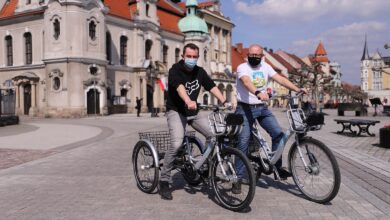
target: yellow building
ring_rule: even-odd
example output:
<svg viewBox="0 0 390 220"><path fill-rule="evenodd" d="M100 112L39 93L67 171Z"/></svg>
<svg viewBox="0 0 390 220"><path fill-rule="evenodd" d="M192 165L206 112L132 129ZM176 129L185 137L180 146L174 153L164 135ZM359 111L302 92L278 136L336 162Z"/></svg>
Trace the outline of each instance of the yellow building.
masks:
<svg viewBox="0 0 390 220"><path fill-rule="evenodd" d="M376 51L374 55L370 58L368 51L367 42L366 40L363 53L361 60L361 89L368 94L368 98L380 98L383 103L388 105L389 101L385 102L390 99L390 57L382 57L379 51Z"/></svg>

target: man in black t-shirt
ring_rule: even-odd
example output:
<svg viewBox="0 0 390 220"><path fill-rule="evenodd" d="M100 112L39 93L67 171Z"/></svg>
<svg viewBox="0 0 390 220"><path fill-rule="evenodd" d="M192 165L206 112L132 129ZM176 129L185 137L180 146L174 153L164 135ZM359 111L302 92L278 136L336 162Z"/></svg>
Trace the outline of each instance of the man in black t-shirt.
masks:
<svg viewBox="0 0 390 220"><path fill-rule="evenodd" d="M187 122L195 129L206 137L206 143L210 142L213 137L211 129L208 122L207 115L201 114L197 115L197 104L196 102L202 86L208 91L209 91L222 103L226 106L230 106L231 104L227 102L225 98L212 80L208 75L204 69L196 65L199 54L199 48L194 44L191 43L186 45L183 50L182 60L172 66L173 67L169 70L168 83L168 93L166 106L167 110L167 119L170 135L171 145L165 154L163 166L160 181L160 194L162 199L172 200L172 195L168 185L171 180L171 172L176 154L183 141ZM190 123L187 119L188 116L194 116Z"/></svg>

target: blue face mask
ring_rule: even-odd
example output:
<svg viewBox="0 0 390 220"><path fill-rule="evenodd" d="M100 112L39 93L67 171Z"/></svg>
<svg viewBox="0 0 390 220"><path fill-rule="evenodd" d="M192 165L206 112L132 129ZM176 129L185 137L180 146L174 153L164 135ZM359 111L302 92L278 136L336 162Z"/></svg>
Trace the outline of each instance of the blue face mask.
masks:
<svg viewBox="0 0 390 220"><path fill-rule="evenodd" d="M184 63L185 61L185 65L190 69L192 69L196 66L197 62L197 59L189 58L185 58Z"/></svg>

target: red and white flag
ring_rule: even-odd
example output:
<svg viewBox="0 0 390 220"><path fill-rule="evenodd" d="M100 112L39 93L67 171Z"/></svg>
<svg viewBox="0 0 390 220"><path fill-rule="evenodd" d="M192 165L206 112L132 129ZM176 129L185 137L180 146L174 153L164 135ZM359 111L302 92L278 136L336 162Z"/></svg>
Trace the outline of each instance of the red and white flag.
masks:
<svg viewBox="0 0 390 220"><path fill-rule="evenodd" d="M166 78L165 76L161 76L160 79L157 80L157 82L159 85L161 90L163 91L167 90L166 82Z"/></svg>

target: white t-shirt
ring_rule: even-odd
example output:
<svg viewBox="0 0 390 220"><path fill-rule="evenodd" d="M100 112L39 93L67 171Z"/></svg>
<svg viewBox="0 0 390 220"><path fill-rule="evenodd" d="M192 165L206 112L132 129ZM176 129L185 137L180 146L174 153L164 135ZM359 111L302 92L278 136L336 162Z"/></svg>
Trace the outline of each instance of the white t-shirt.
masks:
<svg viewBox="0 0 390 220"><path fill-rule="evenodd" d="M274 76L276 73L274 69L268 64L263 60L259 66L253 69L248 63L243 63L238 66L237 71L236 85L237 93L237 101L242 102L249 104L259 104L263 102L258 99L255 95L249 92L240 79L243 76L249 76L257 90L266 92L268 82L268 78Z"/></svg>

